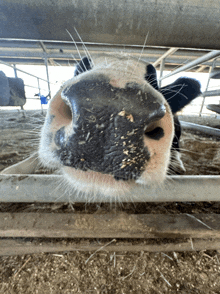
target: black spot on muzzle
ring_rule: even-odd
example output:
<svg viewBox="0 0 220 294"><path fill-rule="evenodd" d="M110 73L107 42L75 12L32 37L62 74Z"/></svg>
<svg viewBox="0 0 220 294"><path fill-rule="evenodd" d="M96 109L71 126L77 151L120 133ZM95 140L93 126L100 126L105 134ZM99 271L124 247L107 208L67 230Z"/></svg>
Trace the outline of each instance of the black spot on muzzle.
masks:
<svg viewBox="0 0 220 294"><path fill-rule="evenodd" d="M58 155L61 161L64 165L73 167L84 171L89 170L113 175L117 179L122 180L137 179L143 172L150 157L149 151L144 145L144 130L148 124L163 117L165 113L165 107L159 100L150 94L144 92L135 84L128 84L125 89L112 87L107 80L99 77L97 80L84 80L79 82L64 90L62 94L70 103L73 116L73 133L67 137L64 127L57 131L55 138L55 142L58 147Z"/></svg>

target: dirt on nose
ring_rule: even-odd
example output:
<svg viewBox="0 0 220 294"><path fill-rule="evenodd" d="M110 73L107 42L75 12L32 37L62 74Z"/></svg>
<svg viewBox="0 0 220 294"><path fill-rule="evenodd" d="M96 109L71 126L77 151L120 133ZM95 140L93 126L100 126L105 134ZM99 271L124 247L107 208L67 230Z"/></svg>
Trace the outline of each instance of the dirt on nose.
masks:
<svg viewBox="0 0 220 294"><path fill-rule="evenodd" d="M135 179L140 176L144 169L146 164L150 157L150 155L146 147L144 147L144 142L143 138L144 134L144 125L137 124L131 119L132 115L125 116L123 112L118 112L116 108L110 107L106 108L96 109L95 113L91 113L88 109L81 108L80 115L77 122L77 126L74 130L74 133L69 137L66 136L64 127L57 132L55 138L56 143L59 148L57 152L58 155L64 165L73 167L84 171L89 170L113 175L117 179L127 180L131 179Z"/></svg>
<svg viewBox="0 0 220 294"><path fill-rule="evenodd" d="M84 171L89 170L113 175L117 179L127 180L132 179L137 179L144 170L150 157L149 151L144 145L144 133L147 125L163 117L166 112L166 108L157 96L154 97L151 93L144 91L140 85L133 83L128 83L125 88L117 88L111 85L106 77L101 76L97 79L88 79L82 80L63 90L61 95L66 103L70 106L72 114L72 121L73 131L69 137L65 126L59 129L55 136L55 142L58 148L57 154L64 166L70 166Z"/></svg>

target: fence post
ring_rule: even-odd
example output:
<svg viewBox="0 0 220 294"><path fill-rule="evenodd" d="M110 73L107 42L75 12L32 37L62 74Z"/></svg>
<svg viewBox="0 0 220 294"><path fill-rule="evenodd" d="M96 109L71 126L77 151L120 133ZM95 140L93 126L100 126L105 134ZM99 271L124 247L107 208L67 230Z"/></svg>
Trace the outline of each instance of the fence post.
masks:
<svg viewBox="0 0 220 294"><path fill-rule="evenodd" d="M214 60L212 65L209 69L209 75L206 87L205 92L203 92L202 97L203 95L203 99L201 107L199 114L200 117L202 113L202 111L204 106L205 98L206 97L204 93L206 93L208 90L209 85L210 81L210 74L215 64L215 60Z"/></svg>
<svg viewBox="0 0 220 294"><path fill-rule="evenodd" d="M47 78L48 85L49 97L51 98L50 83L49 76L48 65L48 61L46 57L44 60L46 68Z"/></svg>
<svg viewBox="0 0 220 294"><path fill-rule="evenodd" d="M165 59L164 57L161 61L160 66L160 72L159 83L159 87L161 87L162 81L162 79L161 79L163 75L164 67L165 63Z"/></svg>

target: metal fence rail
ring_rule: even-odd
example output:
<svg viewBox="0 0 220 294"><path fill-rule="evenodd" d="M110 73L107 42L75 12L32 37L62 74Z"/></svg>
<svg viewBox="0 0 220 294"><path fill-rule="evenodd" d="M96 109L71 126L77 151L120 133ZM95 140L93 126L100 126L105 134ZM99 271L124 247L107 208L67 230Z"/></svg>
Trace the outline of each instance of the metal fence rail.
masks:
<svg viewBox="0 0 220 294"><path fill-rule="evenodd" d="M115 199L110 197L102 198L96 195L84 196L74 192L71 188L71 193L66 192L66 183L62 188L63 178L64 177L56 175L0 175L1 189L0 198L0 202L110 202L115 201L128 202L132 201L141 202L169 202L173 201L177 202L188 201L211 201L220 201L220 176L173 176L168 179L162 187L157 188L139 187L128 193L123 195L119 198Z"/></svg>

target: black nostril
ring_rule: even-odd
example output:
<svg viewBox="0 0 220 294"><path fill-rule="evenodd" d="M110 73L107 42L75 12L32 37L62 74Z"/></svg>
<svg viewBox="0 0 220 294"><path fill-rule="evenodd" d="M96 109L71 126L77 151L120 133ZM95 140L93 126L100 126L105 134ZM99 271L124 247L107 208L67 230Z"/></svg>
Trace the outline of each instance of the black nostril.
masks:
<svg viewBox="0 0 220 294"><path fill-rule="evenodd" d="M145 131L145 134L148 138L156 140L160 140L164 135L164 131L161 127L157 127L152 130L150 131Z"/></svg>

